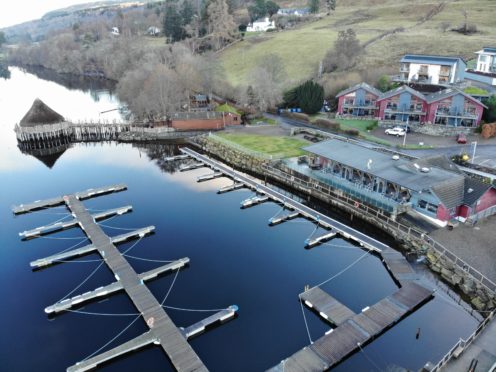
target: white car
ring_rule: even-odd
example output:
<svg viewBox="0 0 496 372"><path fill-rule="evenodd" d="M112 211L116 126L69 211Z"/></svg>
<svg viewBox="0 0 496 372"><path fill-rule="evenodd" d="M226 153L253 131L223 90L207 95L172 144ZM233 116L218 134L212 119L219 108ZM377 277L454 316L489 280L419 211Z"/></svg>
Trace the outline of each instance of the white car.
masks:
<svg viewBox="0 0 496 372"><path fill-rule="evenodd" d="M400 136L405 136L406 132L404 128L400 127L392 127L394 128L389 128L385 130L385 133L389 135L396 135L397 137Z"/></svg>

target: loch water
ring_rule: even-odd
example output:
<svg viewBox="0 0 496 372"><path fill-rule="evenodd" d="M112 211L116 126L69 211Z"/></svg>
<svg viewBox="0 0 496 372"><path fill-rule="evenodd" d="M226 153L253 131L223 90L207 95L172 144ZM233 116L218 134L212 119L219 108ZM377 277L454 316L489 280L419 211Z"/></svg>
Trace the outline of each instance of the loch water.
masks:
<svg viewBox="0 0 496 372"><path fill-rule="evenodd" d="M119 235L127 229L155 225L155 234L140 240L128 254L149 261L127 258L138 273L163 265L160 261L189 257L190 265L180 271L165 304L173 307L202 310L225 308L233 303L239 306L238 317L191 340L192 346L210 371L263 371L307 345L330 329L315 313L304 308L308 334L298 297L306 285L312 286L337 274L364 254L363 250L339 238L310 250L304 249L304 241L316 228L306 219L297 219L275 227L268 227L268 219L280 211L281 207L271 202L241 211L240 202L254 193L246 189L219 195L215 191L233 181L223 178L199 184L195 178L211 171L205 168L189 172L177 172L173 166L163 166L159 160L177 151L174 145L163 144L150 146L112 143L73 144L63 152L42 158L23 153L18 149L13 129L37 97L60 114L73 120L119 119L119 101L108 89L100 89L97 83L84 89L70 88L12 67L11 78L0 82L0 371L61 371L90 355L113 338L134 320L136 311L129 299L122 293L54 317L47 317L43 308L58 301L80 284L99 265L95 254L33 272L28 263L78 244L85 244L83 232L77 228L29 241L20 241L19 232L67 217L67 210L60 207L14 217L10 209L14 205L110 184L125 183L129 190L88 200L84 204L93 211L131 205L133 212L100 222L108 235ZM466 337L477 327L477 321L442 292L432 300L336 367L336 371L394 371L401 367L417 371L428 361L437 362L460 337ZM379 259L373 255L368 255L322 288L357 313L398 289ZM102 366L101 371L161 371L173 369L160 349L153 346ZM211 314L207 312L173 310L168 313L176 325L186 327ZM104 264L74 295L94 289L115 280ZM169 290L174 278L173 273L147 283L151 291L160 302ZM140 318L106 349L116 346L144 332L148 328ZM118 247L126 250L137 241L132 241ZM85 312L115 315L90 315ZM422 333L416 340L418 327Z"/></svg>

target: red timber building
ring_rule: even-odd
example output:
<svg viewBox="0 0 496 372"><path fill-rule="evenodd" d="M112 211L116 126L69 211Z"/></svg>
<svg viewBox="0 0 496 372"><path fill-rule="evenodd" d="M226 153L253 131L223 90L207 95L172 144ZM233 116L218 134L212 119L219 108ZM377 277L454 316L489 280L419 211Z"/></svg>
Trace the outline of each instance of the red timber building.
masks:
<svg viewBox="0 0 496 372"><path fill-rule="evenodd" d="M402 123L437 125L456 128L457 127L474 128L480 125L483 111L486 106L475 98L455 88L448 88L435 93L425 95L406 85L397 88L384 93L379 92L365 83L362 83L338 93L338 109L337 113L340 117L363 118L373 118L382 121L401 124Z"/></svg>

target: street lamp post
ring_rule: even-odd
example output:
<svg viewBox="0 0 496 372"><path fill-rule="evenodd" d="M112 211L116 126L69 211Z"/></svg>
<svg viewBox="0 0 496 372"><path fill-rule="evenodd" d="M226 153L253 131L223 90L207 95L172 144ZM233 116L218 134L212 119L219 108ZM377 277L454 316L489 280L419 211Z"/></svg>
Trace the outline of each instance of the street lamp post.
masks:
<svg viewBox="0 0 496 372"><path fill-rule="evenodd" d="M473 145L474 145L473 150L471 162L473 165L475 156L477 145L477 141L475 141L470 143Z"/></svg>
<svg viewBox="0 0 496 372"><path fill-rule="evenodd" d="M406 143L406 138L408 129L409 119L409 115L407 118L407 122L405 127L405 131L403 141L403 147L404 147Z"/></svg>

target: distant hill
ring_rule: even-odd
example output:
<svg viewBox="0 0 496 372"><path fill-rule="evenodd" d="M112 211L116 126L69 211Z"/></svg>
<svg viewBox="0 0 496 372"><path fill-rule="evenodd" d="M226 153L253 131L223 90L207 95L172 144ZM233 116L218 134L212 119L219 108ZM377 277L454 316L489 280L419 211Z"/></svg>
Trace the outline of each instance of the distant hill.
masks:
<svg viewBox="0 0 496 372"><path fill-rule="evenodd" d="M273 53L280 56L284 62L283 66L287 72L289 81L298 81L316 74L320 62L336 40L338 32L350 28L354 29L362 43L366 45L366 54L354 71L328 76L329 84L342 86L361 79L365 76L374 79L377 74L387 72L397 72L399 57L407 53L449 55L461 56L468 60L475 57L474 52L485 46L496 45L496 0L338 0L336 11L318 21L304 24L292 30L274 32L248 37L222 52L221 59L226 71L227 79L234 85L247 85L249 73L266 54ZM475 25L479 31L475 34L468 36L449 30L460 26L464 22L463 10L466 10L468 23ZM324 5L323 0L320 5L323 12Z"/></svg>
<svg viewBox="0 0 496 372"><path fill-rule="evenodd" d="M84 3L48 12L39 19L4 28L0 30L4 32L8 42L13 44L21 42L32 41L41 41L49 34L56 31L70 27L77 23L92 22L100 19L109 20L113 18L119 10L123 12L130 9L143 6L148 3L155 3L159 1L155 0L143 0L139 1L119 0L106 0L92 3Z"/></svg>

